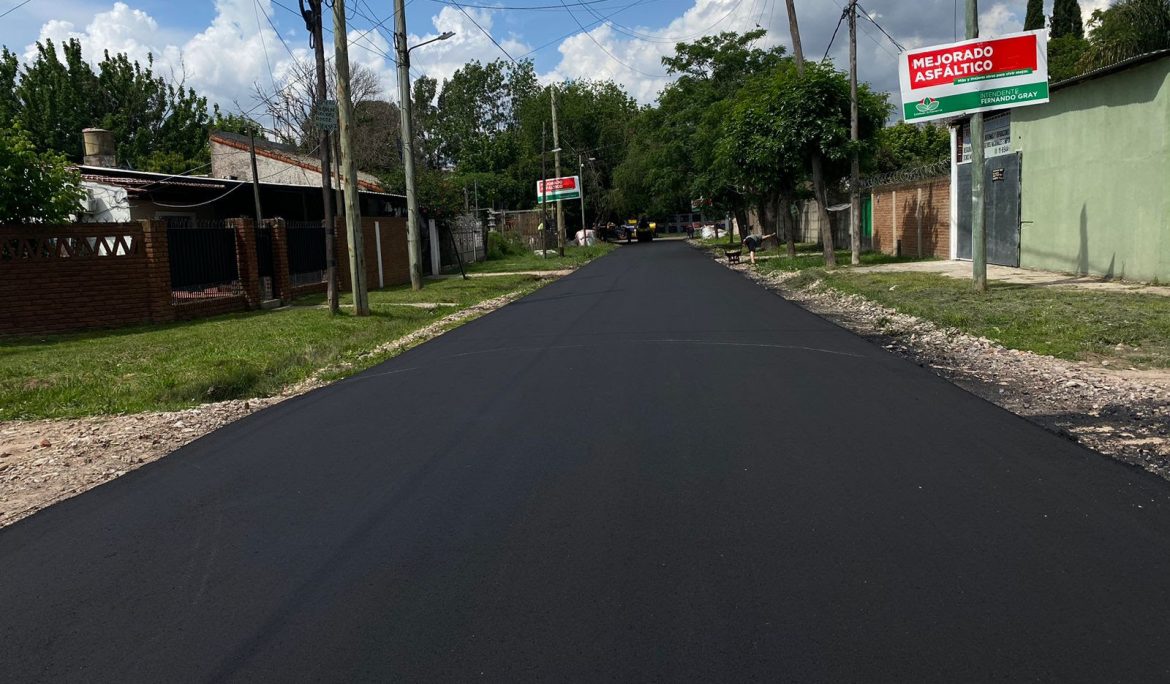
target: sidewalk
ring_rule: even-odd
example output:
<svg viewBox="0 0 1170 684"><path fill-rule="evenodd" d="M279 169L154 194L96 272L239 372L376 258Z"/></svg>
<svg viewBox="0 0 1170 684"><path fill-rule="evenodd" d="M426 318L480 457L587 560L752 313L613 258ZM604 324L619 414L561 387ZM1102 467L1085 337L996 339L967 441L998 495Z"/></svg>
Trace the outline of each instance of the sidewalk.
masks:
<svg viewBox="0 0 1170 684"><path fill-rule="evenodd" d="M1078 289L1129 292L1170 297L1170 287L1103 279L1096 276L1080 276L1054 272L1008 267L990 264L986 267L988 280L1044 287L1073 287ZM970 280L972 276L972 264L968 261L955 261L947 260L897 263L857 268L869 272L909 272L938 273L952 278Z"/></svg>

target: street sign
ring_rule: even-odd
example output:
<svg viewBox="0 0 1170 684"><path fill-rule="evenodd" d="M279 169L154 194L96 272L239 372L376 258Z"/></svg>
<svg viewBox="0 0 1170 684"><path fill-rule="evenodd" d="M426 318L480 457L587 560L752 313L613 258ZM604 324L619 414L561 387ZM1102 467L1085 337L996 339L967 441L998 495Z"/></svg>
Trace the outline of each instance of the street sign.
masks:
<svg viewBox="0 0 1170 684"><path fill-rule="evenodd" d="M540 203L563 200L581 199L579 176L574 176L549 179L537 182L537 196ZM545 186L547 186L547 197L545 193Z"/></svg>
<svg viewBox="0 0 1170 684"><path fill-rule="evenodd" d="M918 122L984 111L1010 108L1048 102L1047 30L1042 29L991 39L975 39L956 43L909 50L900 55L899 70L904 120L908 122Z"/></svg>
<svg viewBox="0 0 1170 684"><path fill-rule="evenodd" d="M320 128L328 131L332 131L338 129L338 118L337 101L327 100L320 104L314 116L314 122Z"/></svg>

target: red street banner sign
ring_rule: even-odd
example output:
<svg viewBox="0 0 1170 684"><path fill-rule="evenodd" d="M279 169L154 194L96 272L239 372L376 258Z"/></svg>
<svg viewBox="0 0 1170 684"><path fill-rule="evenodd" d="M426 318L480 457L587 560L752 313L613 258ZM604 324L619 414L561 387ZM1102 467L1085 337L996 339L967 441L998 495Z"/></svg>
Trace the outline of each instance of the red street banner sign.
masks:
<svg viewBox="0 0 1170 684"><path fill-rule="evenodd" d="M1047 30L1037 30L991 39L977 39L945 45L909 50L901 54L899 67L904 119L910 123L977 112L1048 102Z"/></svg>
<svg viewBox="0 0 1170 684"><path fill-rule="evenodd" d="M542 203L552 201L574 199L580 199L580 185L578 176L572 176L548 179L544 181L537 181L537 188L538 202Z"/></svg>

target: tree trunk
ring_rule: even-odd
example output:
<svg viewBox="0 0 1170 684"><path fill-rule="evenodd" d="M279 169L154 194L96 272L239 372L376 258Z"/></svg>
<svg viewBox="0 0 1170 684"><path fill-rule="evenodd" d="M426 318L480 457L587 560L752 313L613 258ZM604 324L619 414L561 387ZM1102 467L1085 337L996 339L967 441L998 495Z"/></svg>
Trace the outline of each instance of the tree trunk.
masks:
<svg viewBox="0 0 1170 684"><path fill-rule="evenodd" d="M823 161L819 152L813 152L811 159L814 193L818 203L822 227L821 233L824 250L825 264L827 268L835 268L836 264L832 232L827 210L827 201L823 165ZM793 48L795 66L799 75L804 76L804 59L800 39L798 23L793 0L785 0L789 17L790 31Z"/></svg>
<svg viewBox="0 0 1170 684"><path fill-rule="evenodd" d="M814 192L817 202L821 228L820 232L823 245L824 258L826 268L836 268L836 261L832 228L827 207L827 196L822 160L820 153L814 153L812 157L812 169Z"/></svg>
<svg viewBox="0 0 1170 684"><path fill-rule="evenodd" d="M745 232L748 226L748 221L746 203L744 203L737 206L734 210L734 214L739 231L741 241L746 234ZM730 235L730 230L729 232L729 244L735 244L734 240Z"/></svg>
<svg viewBox="0 0 1170 684"><path fill-rule="evenodd" d="M784 227L784 234L786 242L788 256L792 258L796 257L795 237L795 233L797 226L796 220L792 213L793 202L791 198L783 195L779 196L780 217L781 223Z"/></svg>

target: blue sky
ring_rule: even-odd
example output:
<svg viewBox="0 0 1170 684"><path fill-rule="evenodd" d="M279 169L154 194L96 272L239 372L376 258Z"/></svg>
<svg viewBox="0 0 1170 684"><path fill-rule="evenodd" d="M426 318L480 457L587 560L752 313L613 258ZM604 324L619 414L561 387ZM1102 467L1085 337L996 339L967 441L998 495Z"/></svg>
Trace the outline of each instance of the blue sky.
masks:
<svg viewBox="0 0 1170 684"><path fill-rule="evenodd" d="M489 60L504 56L485 31L516 59L529 56L543 80L613 78L643 103L652 102L667 80L659 61L677 41L726 30L746 31L758 25L769 30L761 45L790 44L784 0L564 0L567 8L558 0L469 0L462 10L448 0L410 0L406 11L412 45L448 29L457 32L453 39L414 51L412 73L446 78L469 59ZM252 85L269 86L288 72L294 58L308 58L307 37L294 0L33 0L0 20L0 43L24 57L39 38L79 36L91 61L99 58L103 49L126 52L140 60L151 52L162 69L185 75L187 82L230 111L253 106ZM860 6L903 45L911 47L952 41L961 27L955 25L956 0L863 0ZM390 0L346 0L350 15L351 59L377 72L387 99L395 99L395 73L389 58L392 20L385 21L385 31L373 25L393 14ZM896 47L871 24L859 20L859 73L878 90L893 91L897 88ZM806 56L819 59L824 53L846 0L795 0ZM1025 0L981 2L981 30L985 36L1021 30ZM842 67L847 63L846 30L843 25L829 53ZM1086 18L1093 8L1107 4L1107 0L1080 0ZM20 0L0 0L0 14L19 4ZM510 9L553 5L555 9Z"/></svg>

